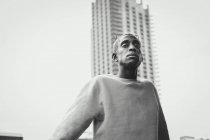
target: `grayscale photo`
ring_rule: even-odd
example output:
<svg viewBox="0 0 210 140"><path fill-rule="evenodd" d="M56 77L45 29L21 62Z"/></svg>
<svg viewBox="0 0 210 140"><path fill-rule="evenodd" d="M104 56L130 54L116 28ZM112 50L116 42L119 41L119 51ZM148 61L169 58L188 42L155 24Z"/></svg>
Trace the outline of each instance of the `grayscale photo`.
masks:
<svg viewBox="0 0 210 140"><path fill-rule="evenodd" d="M210 74L210 11L209 7L210 1L206 0L197 1L193 0L164 0L160 1L154 0L60 0L0 0L0 7L0 136L0 140L210 140L210 109L210 88L209 84Z"/></svg>

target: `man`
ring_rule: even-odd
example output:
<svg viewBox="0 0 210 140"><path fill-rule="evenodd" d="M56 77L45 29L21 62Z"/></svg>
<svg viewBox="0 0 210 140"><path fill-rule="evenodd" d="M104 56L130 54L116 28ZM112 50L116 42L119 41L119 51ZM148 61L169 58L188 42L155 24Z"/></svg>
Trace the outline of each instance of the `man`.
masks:
<svg viewBox="0 0 210 140"><path fill-rule="evenodd" d="M93 120L94 124L94 134L93 139L96 140L169 140L168 132L165 120L156 90L153 84L147 80L137 80L137 69L143 60L141 52L141 44L138 38L131 34L124 34L117 38L113 46L113 60L117 62L119 67L119 71L117 75L105 75L97 76L91 79L82 90L76 101L69 110L65 118L58 127L52 139L53 140L77 140L78 138L90 124Z"/></svg>

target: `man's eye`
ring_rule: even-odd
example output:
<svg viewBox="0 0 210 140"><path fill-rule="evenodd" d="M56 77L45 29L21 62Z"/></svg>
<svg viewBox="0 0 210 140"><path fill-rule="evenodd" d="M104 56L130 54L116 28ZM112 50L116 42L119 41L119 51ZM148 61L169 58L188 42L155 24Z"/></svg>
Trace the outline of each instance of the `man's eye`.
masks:
<svg viewBox="0 0 210 140"><path fill-rule="evenodd" d="M127 43L123 43L122 46L124 48L128 47L128 44Z"/></svg>
<svg viewBox="0 0 210 140"><path fill-rule="evenodd" d="M136 48L140 48L140 45L138 43L134 43L134 45Z"/></svg>

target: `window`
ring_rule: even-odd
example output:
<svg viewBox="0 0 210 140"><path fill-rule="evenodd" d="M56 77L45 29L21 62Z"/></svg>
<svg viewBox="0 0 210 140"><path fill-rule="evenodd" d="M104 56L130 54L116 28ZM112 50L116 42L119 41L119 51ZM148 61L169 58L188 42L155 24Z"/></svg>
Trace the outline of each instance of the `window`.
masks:
<svg viewBox="0 0 210 140"><path fill-rule="evenodd" d="M125 5L126 7L127 9L129 7L129 3L127 1Z"/></svg>

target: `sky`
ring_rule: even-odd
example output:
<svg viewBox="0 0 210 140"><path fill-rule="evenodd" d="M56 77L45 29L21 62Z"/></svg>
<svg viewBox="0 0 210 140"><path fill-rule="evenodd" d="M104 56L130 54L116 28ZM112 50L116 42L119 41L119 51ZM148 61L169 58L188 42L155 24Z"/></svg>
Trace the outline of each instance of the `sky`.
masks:
<svg viewBox="0 0 210 140"><path fill-rule="evenodd" d="M1 0L0 3L0 106L0 132L22 133L24 140L40 140L49 138L83 86L91 78L90 58L91 32L91 0L64 0L60 1L56 0L9 0L5 1ZM144 0L144 6L149 5L150 13L152 17L154 46L156 46L161 87L161 101L162 105L168 125L171 140L178 140L182 136L193 136L197 138L210 138L210 111L208 108L210 105L210 88L209 84L210 74L210 17L209 0L202 0L198 1L192 0Z"/></svg>

